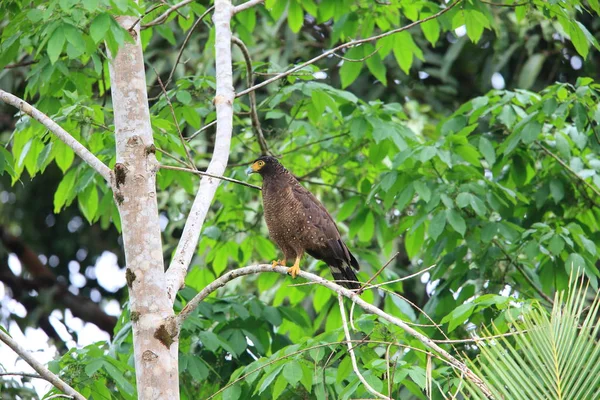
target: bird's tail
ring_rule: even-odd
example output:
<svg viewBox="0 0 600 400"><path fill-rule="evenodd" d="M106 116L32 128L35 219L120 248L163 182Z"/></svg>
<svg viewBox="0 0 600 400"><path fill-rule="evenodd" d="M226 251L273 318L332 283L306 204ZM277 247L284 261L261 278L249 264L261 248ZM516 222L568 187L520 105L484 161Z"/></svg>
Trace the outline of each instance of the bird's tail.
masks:
<svg viewBox="0 0 600 400"><path fill-rule="evenodd" d="M361 285L353 269L359 270L360 268L358 262L343 242L340 239L339 242L344 252L343 260L338 260L339 262L334 266L330 266L332 274L335 280L339 280L341 285L349 289L359 289Z"/></svg>

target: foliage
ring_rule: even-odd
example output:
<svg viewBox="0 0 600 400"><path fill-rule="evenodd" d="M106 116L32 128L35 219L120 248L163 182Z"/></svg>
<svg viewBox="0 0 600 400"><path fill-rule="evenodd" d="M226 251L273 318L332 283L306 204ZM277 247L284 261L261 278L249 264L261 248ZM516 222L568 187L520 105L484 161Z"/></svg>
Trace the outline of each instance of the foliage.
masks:
<svg viewBox="0 0 600 400"><path fill-rule="evenodd" d="M589 305L586 296L587 289L583 283L571 282L568 295L563 291L556 293L554 305L551 312L542 307L537 307L524 315L522 320L511 321L511 336L502 336L498 339L484 338L477 346L482 352L473 365L497 398L526 399L532 398L579 399L597 398L600 394L598 375L600 351L597 342L598 325L597 320L599 301L597 295ZM485 398L476 387L467 382L466 391L476 398Z"/></svg>
<svg viewBox="0 0 600 400"><path fill-rule="evenodd" d="M570 271L579 268L597 290L599 246L600 118L597 64L598 2L590 1L505 1L509 8L465 0L438 18L368 44L348 48L334 57L321 60L257 92L258 112L270 150L330 209L362 267L359 277L364 282L400 251L374 283L390 281L434 265L422 279L393 283L365 293L362 298L409 322L432 339L463 339L477 327L494 325L498 333L509 332L509 324L533 301L567 288ZM238 280L204 302L183 328L179 344L182 397L187 398L242 398L348 398L368 395L351 368L336 300L329 291L271 274ZM115 164L113 119L106 56L130 37L113 19L118 14L139 14L143 26L165 11L129 1L54 1L42 2L2 2L1 66L31 61L32 65L0 71L0 86L29 99L111 167ZM198 26L178 65L173 65L185 36L210 5L193 2L170 15L165 23L142 29L150 90L151 118L159 162L166 165L206 167L213 148L213 129L199 130L214 121L214 30L208 17ZM321 0L268 1L233 17L233 31L250 47L255 81L286 69L339 44L398 28L443 10L437 2ZM113 229L111 244L121 223L106 184L36 122L20 115L16 125L3 127L0 169L9 180L2 190L15 191L34 204L42 191L54 195L46 213L79 214L94 226L75 243L99 256L97 228ZM258 192L230 182L222 182L206 222L195 259L176 307L178 311L197 292L228 269L277 258L277 251L266 235ZM426 398L430 369L434 394L455 392L460 378L442 362L423 353L424 347L396 328L355 310L357 353L361 370L373 387L396 398ZM99 343L65 353L52 367L86 396L94 398L131 398L135 393L130 325L126 304L112 344ZM177 242L197 186L197 177L186 172L160 169L158 202L166 224L163 236L167 261ZM259 151L245 98L235 100L235 130L227 176L246 180L243 170ZM29 215L3 204L2 216L39 242L55 242L26 231L32 225L53 234L50 225L29 222ZM238 92L245 88L246 66L236 49L234 70ZM302 266L330 279L328 268L307 258ZM64 251L62 274L69 278L68 260L75 260L76 246ZM454 354L478 352L473 345L447 346ZM188 161L172 112L193 155ZM156 80L159 74L173 105L172 111ZM492 77L502 76L503 89L491 89ZM511 298L524 302L521 310L509 306ZM28 180L42 173L58 180ZM578 59L582 70L570 67ZM20 190L37 184L40 190ZM62 233L56 242L68 242Z"/></svg>

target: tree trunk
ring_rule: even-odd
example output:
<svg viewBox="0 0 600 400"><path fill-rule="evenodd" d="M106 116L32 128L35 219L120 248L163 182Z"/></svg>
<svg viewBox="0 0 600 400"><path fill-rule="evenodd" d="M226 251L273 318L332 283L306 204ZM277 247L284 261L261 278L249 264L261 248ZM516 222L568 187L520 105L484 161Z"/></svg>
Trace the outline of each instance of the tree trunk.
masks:
<svg viewBox="0 0 600 400"><path fill-rule="evenodd" d="M139 35L139 23L136 28L129 31L136 43L125 43L114 57L110 55L110 75L115 127L117 162L114 169L112 184L115 200L118 206L122 224L125 257L127 266L126 277L129 288L138 399L179 399L178 376L178 346L168 334L164 324L167 319L173 316L173 310L166 293L161 237L157 204L155 179L158 166L155 156L148 104L143 56ZM133 17L118 17L118 21L125 29L129 29L137 19Z"/></svg>

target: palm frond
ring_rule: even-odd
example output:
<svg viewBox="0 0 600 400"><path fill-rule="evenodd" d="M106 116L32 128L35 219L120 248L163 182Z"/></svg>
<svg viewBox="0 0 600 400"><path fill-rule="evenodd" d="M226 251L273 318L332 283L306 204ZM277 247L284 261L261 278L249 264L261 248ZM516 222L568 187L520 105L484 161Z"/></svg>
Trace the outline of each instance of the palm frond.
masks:
<svg viewBox="0 0 600 400"><path fill-rule="evenodd" d="M587 286L582 280L578 282L572 281L568 294L561 292L556 294L553 309L550 311L538 305L512 324L513 336L490 339L484 339L477 344L481 352L476 359L470 363L471 368L481 377L497 399L518 400L546 399L575 400L600 399L600 347L597 339L600 327L598 320L600 301L598 294L589 305L586 301ZM466 381L463 392L467 398L484 399L485 395L475 386ZM486 331L485 335L490 337L499 334L494 331Z"/></svg>

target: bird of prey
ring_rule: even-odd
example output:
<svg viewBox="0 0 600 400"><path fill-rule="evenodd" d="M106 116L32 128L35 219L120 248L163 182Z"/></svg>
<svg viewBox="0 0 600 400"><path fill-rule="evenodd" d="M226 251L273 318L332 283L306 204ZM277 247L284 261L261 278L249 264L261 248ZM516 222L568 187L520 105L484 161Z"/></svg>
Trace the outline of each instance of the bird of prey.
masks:
<svg viewBox="0 0 600 400"><path fill-rule="evenodd" d="M339 280L342 285L350 289L359 289L360 285L352 267L358 270L360 265L342 240L338 229L333 219L319 200L300 184L296 178L275 158L270 156L262 156L255 160L246 171L247 174L258 173L263 177L262 193L263 197L264 214L270 236L283 253L283 260L272 261L273 267L278 265L285 266L288 260L294 259L294 265L288 269L288 273L295 278L300 270L299 264L304 252L328 264L335 280Z"/></svg>

